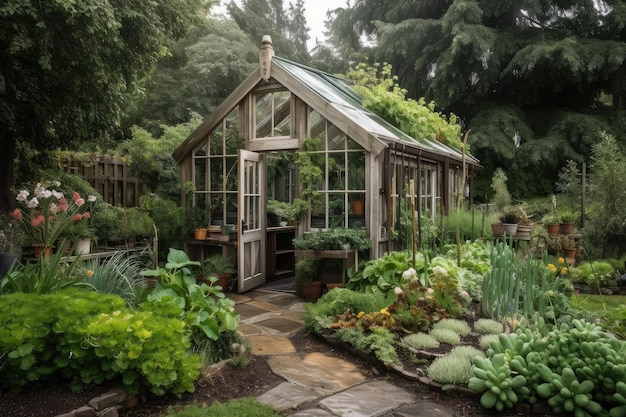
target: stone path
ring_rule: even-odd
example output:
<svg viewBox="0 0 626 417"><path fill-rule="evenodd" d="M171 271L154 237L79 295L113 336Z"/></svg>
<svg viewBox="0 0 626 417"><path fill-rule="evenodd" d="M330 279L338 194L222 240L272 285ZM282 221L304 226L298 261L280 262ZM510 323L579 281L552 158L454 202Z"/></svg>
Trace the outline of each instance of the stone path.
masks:
<svg viewBox="0 0 626 417"><path fill-rule="evenodd" d="M316 417L339 416L362 417L392 416L399 417L451 417L456 414L450 409L429 401L420 401L414 394L383 379L366 378L367 371L348 361L316 352L310 353L297 352L290 340L290 336L302 329L303 300L290 293L254 290L244 294L227 294L236 304L235 308L241 318L239 329L251 342L253 355L268 356L268 363L274 373L284 378L285 382L258 397L259 401L282 410L297 410L291 415L298 417Z"/></svg>

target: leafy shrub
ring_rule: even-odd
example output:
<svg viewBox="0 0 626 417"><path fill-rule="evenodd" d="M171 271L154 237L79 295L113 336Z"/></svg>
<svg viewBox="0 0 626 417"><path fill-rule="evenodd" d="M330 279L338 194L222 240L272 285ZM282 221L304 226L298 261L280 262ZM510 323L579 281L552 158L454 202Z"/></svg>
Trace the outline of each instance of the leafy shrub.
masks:
<svg viewBox="0 0 626 417"><path fill-rule="evenodd" d="M191 261L183 251L171 248L164 268L160 267L155 270L142 271L141 275L151 277L157 277L159 281L153 290L148 294L147 299L150 303L145 306L155 311L164 308L164 304L170 303L183 308L178 317L185 321L192 330L192 340L197 345L206 338L217 341L222 331L235 331L239 321L239 315L234 312L234 301L226 298L220 287L209 286L204 283L198 284L189 267L199 267L200 263L196 261Z"/></svg>
<svg viewBox="0 0 626 417"><path fill-rule="evenodd" d="M394 347L394 336L389 330L379 327L371 327L369 334L366 335L362 330L348 327L344 327L339 329L334 333L333 337L340 341L351 345L361 352L373 354L379 360L386 365L396 364L400 363L397 353Z"/></svg>
<svg viewBox="0 0 626 417"><path fill-rule="evenodd" d="M198 375L199 358L188 353L190 333L182 321L161 316L156 312L141 311L131 312L126 308L124 300L114 295L105 295L72 289L47 295L25 294L15 294L0 297L0 311L11 311L11 315L0 315L0 354L7 359L2 365L3 379L0 383L4 387L20 387L34 382L43 383L55 376L71 381L73 389L82 389L85 385L99 384L105 381L117 381L123 384L129 392L137 393L146 389L159 396L169 392L180 394L194 389L193 384Z"/></svg>
<svg viewBox="0 0 626 417"><path fill-rule="evenodd" d="M401 343L406 346L416 349L434 348L438 348L440 346L440 342L436 338L429 334L425 333L416 333L408 335L401 339Z"/></svg>
<svg viewBox="0 0 626 417"><path fill-rule="evenodd" d="M370 260L360 267L358 272L349 271L349 280L345 288L364 293L379 292L387 293L390 292L396 287L401 286L404 281L402 276L404 272L413 267L413 255L406 250L401 252L390 252L375 260ZM424 268L425 262L424 256L418 252L416 261L418 271Z"/></svg>

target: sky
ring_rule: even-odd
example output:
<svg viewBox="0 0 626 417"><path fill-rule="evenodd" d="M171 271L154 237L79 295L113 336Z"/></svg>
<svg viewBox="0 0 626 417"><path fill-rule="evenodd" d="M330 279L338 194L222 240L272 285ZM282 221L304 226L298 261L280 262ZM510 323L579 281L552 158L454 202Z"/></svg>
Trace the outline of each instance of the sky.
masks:
<svg viewBox="0 0 626 417"><path fill-rule="evenodd" d="M315 46L315 42L316 36L322 43L325 39L323 34L324 30L324 23L326 19L326 12L330 9L334 9L343 5L345 5L345 1L331 0L304 0L305 8L305 16L307 23L307 25L310 29L309 33L310 37L308 44L309 51ZM284 4L288 7L289 1L295 2L295 0L284 0ZM241 0L234 0L239 5L241 5ZM230 0L226 1L222 1L222 5L228 3ZM225 10L225 6L222 6L219 10Z"/></svg>

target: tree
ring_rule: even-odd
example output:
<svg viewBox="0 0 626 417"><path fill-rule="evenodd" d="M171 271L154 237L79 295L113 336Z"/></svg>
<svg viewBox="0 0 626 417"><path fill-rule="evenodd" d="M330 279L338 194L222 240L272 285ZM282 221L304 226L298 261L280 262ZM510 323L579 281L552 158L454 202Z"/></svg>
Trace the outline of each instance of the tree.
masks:
<svg viewBox="0 0 626 417"><path fill-rule="evenodd" d="M159 136L162 125L172 125L188 122L193 112L205 116L210 114L249 74L258 64L258 46L252 44L245 33L238 29L234 21L209 18L196 27L190 29L189 33L172 47L169 54L161 58L156 69L144 82L144 94L132 102L128 109L129 114L124 123L130 125L139 125L150 131L154 136Z"/></svg>
<svg viewBox="0 0 626 417"><path fill-rule="evenodd" d="M191 24L199 18L203 0L157 0L152 2L119 0L46 1L24 0L6 0L0 7L0 110L3 116L0 120L0 142L4 146L0 156L0 210L7 211L14 204L10 189L14 179L14 165L17 143L24 145L21 149L48 149L97 136L118 124L124 98L135 86L138 79L152 69L158 57L164 53L171 40L180 38Z"/></svg>
<svg viewBox="0 0 626 417"><path fill-rule="evenodd" d="M371 54L376 61L391 63L410 97L424 97L446 111L459 115L472 132L471 142L473 153L487 166L477 181L478 193L488 199L489 179L497 167L504 168L511 179L510 191L519 197L552 192L559 168L569 159L581 162L590 154L592 145L601 130L607 130L618 137L626 131L618 122L624 115L623 104L626 97L626 2L614 0L522 0L400 0L393 2L377 0L356 0L354 6L337 11L337 21L349 14L350 23L334 27L344 31L334 35L344 39L364 33L377 38Z"/></svg>
<svg viewBox="0 0 626 417"><path fill-rule="evenodd" d="M283 0L243 0L241 8L233 0L227 6L228 12L238 25L240 29L246 33L254 45L260 45L261 40L264 35L271 35L273 46L280 56L304 64L308 64L310 60L306 42L309 38L309 29L306 25L306 19L304 15L304 0L297 0L294 6L292 2L287 10L283 8Z"/></svg>

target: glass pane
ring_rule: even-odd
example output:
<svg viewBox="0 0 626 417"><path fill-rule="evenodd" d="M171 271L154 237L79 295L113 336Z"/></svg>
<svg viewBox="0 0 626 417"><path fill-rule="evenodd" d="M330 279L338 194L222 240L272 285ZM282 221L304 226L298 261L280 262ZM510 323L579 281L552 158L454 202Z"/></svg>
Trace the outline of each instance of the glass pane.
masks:
<svg viewBox="0 0 626 417"><path fill-rule="evenodd" d="M227 172L226 181L226 191L236 191L238 187L237 180L237 176L238 172L237 163L238 159L235 157L226 157L226 168Z"/></svg>
<svg viewBox="0 0 626 417"><path fill-rule="evenodd" d="M255 125L256 123L255 137L258 138L268 137L271 133L272 129L272 117L271 119L272 111L272 97L270 93L258 95L257 94L255 102Z"/></svg>
<svg viewBox="0 0 626 417"><path fill-rule="evenodd" d="M350 138L347 138L347 148L351 150L363 150L362 146L357 143L357 142Z"/></svg>
<svg viewBox="0 0 626 417"><path fill-rule="evenodd" d="M227 224L236 225L238 221L237 216L237 193L226 194L226 210L227 208L226 216L226 220Z"/></svg>
<svg viewBox="0 0 626 417"><path fill-rule="evenodd" d="M222 155L223 151L223 130L221 126L220 126L210 135L209 139L210 155Z"/></svg>
<svg viewBox="0 0 626 417"><path fill-rule="evenodd" d="M348 185L350 190L365 190L365 152L348 152Z"/></svg>
<svg viewBox="0 0 626 417"><path fill-rule="evenodd" d="M329 154L328 161L329 171L328 176L329 174L329 190L344 190L346 185L345 158L345 153L333 153Z"/></svg>
<svg viewBox="0 0 626 417"><path fill-rule="evenodd" d="M205 143L194 151L194 156L199 157L203 157L207 155L207 150L206 152L207 147L206 143Z"/></svg>
<svg viewBox="0 0 626 417"><path fill-rule="evenodd" d="M216 225L222 224L224 215L223 204L223 195L220 193L212 193L209 197L209 203L208 201L209 206L207 210L210 215L211 219L211 224Z"/></svg>
<svg viewBox="0 0 626 417"><path fill-rule="evenodd" d="M341 150L345 149L346 145L345 143L346 139L346 135L341 132L337 127L329 123L327 131L328 137L328 150Z"/></svg>
<svg viewBox="0 0 626 417"><path fill-rule="evenodd" d="M312 110L309 114L308 136L313 137L325 137L326 121L317 111Z"/></svg>
<svg viewBox="0 0 626 417"><path fill-rule="evenodd" d="M206 191L206 163L207 165L206 159L202 158L198 159L194 159L194 185L196 191Z"/></svg>
<svg viewBox="0 0 626 417"><path fill-rule="evenodd" d="M346 211L345 194L341 193L335 194L334 193L329 195L329 217L330 227L345 227L345 215Z"/></svg>
<svg viewBox="0 0 626 417"><path fill-rule="evenodd" d="M220 157L209 158L210 168L210 191L219 191L223 190L223 159Z"/></svg>
<svg viewBox="0 0 626 417"><path fill-rule="evenodd" d="M274 93L274 132L272 136L290 136L291 119L290 115L291 107L290 108L291 100L291 93L287 91L283 91Z"/></svg>

